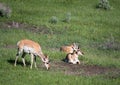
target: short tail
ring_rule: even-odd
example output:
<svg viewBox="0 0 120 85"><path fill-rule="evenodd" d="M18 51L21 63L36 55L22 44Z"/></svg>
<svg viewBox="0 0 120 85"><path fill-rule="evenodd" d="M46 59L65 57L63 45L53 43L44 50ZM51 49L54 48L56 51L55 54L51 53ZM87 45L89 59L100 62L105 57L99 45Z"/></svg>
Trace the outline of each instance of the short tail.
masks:
<svg viewBox="0 0 120 85"><path fill-rule="evenodd" d="M20 43L20 42L19 40L17 43L17 47Z"/></svg>

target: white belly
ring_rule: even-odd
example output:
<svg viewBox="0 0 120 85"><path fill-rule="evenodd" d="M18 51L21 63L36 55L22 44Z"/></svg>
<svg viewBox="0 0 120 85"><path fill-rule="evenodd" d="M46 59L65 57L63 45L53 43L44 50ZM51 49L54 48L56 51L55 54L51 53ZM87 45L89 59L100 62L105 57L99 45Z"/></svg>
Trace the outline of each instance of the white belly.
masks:
<svg viewBox="0 0 120 85"><path fill-rule="evenodd" d="M34 55L35 51L34 48L26 46L24 46L23 49L24 52L27 53L33 53Z"/></svg>

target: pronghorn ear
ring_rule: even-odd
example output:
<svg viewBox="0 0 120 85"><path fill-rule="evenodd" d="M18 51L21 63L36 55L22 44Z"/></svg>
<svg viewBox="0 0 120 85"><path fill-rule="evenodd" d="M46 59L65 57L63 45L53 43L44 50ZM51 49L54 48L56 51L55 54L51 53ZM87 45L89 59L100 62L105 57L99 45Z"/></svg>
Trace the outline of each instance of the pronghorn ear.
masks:
<svg viewBox="0 0 120 85"><path fill-rule="evenodd" d="M74 47L71 48L74 49Z"/></svg>
<svg viewBox="0 0 120 85"><path fill-rule="evenodd" d="M75 42L74 44L73 42L73 46L76 46Z"/></svg>

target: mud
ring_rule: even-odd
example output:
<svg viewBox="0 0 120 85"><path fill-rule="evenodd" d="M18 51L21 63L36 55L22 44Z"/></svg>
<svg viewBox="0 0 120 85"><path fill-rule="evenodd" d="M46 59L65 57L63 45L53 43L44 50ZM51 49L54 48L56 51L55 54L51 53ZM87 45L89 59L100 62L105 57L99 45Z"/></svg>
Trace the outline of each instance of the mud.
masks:
<svg viewBox="0 0 120 85"><path fill-rule="evenodd" d="M85 76L100 75L106 75L108 77L113 78L120 77L120 68L110 67L106 67L95 65L88 65L82 64L78 65L78 64L75 65L71 64L61 61L54 61L52 62L51 63L51 67L49 71L60 72L61 72L67 75L74 75L78 76L82 75ZM40 69L42 66L44 68L42 65L39 65Z"/></svg>

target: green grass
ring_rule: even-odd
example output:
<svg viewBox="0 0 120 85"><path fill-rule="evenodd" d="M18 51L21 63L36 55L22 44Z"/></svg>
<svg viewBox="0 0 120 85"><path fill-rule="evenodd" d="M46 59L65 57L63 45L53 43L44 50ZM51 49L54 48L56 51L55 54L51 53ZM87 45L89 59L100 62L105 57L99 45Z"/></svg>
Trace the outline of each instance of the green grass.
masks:
<svg viewBox="0 0 120 85"><path fill-rule="evenodd" d="M52 61L56 60L59 61L65 57L66 56L62 53L58 51L60 46L64 45L68 45L74 42L76 42L80 44L81 48L85 54L85 56L79 59L87 65L98 65L106 67L113 67L120 68L120 49L116 50L112 49L106 50L108 49L100 49L99 46L104 44L108 39L111 39L111 36L114 37L114 43L119 42L118 46L120 46L120 22L119 18L120 18L119 6L120 0L109 0L112 7L112 9L108 11L97 9L94 7L98 4L98 0L72 0L72 2L66 2L70 0L13 0L1 0L1 2L8 4L12 9L12 16L13 17L9 18L0 17L0 72L0 81L1 85L11 85L9 84L16 85L33 85L37 84L42 85L64 85L62 84L69 85L119 85L120 81L120 77L114 78L108 78L107 79L105 75L85 76L66 75L61 72L46 71L46 70L42 68L37 70L36 69L30 70L28 65L26 68L25 68L20 65L16 65L18 66L16 67L13 66L16 53L16 44L20 39L24 39L26 38L31 39L39 43L40 43L41 46L44 53L49 55L49 56ZM22 29L9 28L9 29L5 26L3 26L3 23L11 22L12 21L20 22L22 23L26 23L30 25L38 26L39 27L43 26L46 27L42 30L47 31L47 33L38 32L36 33L32 31L32 32ZM71 14L71 19L70 23L65 23L61 21L65 18L65 14L67 13L70 12ZM57 24L53 24L49 23L49 21L52 16L56 16L59 20ZM28 63L30 60L28 56L27 55ZM41 63L38 59L37 63ZM21 59L18 60L21 62Z"/></svg>

